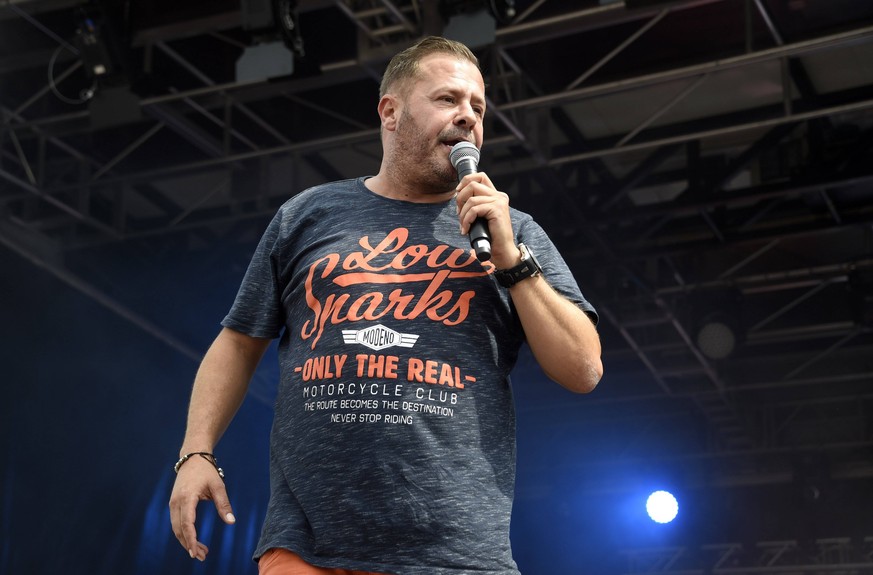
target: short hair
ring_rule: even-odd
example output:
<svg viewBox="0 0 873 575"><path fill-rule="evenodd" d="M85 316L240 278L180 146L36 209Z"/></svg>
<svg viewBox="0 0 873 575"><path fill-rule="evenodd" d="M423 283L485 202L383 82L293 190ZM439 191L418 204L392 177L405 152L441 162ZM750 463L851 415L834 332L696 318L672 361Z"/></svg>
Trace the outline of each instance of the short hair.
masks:
<svg viewBox="0 0 873 575"><path fill-rule="evenodd" d="M438 36L427 36L412 46L395 55L390 61L381 80L379 96L380 100L395 84L405 82L416 77L420 68L420 63L425 57L435 54L446 54L455 56L459 59L470 61L481 72L478 59L472 51L465 45L459 42Z"/></svg>

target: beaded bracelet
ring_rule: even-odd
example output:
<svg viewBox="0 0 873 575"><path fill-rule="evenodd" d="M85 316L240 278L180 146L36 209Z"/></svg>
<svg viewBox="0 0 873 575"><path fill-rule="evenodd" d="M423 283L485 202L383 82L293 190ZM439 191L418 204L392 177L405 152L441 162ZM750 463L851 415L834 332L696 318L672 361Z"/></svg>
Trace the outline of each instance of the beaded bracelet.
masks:
<svg viewBox="0 0 873 575"><path fill-rule="evenodd" d="M193 452L184 455L178 460L174 466L174 471L176 475L183 464L194 455L198 455L213 465L221 478L224 479L225 475L222 469L218 466L216 457L212 453L206 452Z"/></svg>

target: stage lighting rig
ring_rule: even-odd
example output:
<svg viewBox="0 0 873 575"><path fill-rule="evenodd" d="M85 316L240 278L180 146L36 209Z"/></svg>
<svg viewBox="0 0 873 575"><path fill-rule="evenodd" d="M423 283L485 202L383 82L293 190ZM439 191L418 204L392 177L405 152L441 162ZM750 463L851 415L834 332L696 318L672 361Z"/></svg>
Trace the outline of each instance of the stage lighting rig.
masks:
<svg viewBox="0 0 873 575"><path fill-rule="evenodd" d="M305 55L296 0L241 0L242 28L252 35L253 45L246 47L236 64L236 78L237 82L257 81L277 77L291 75L294 71L294 58L301 58Z"/></svg>
<svg viewBox="0 0 873 575"><path fill-rule="evenodd" d="M78 8L75 13L76 21L75 35L70 42L62 41L52 55L48 67L48 79L49 87L58 99L68 104L77 105L87 104L92 127L100 128L138 121L142 116L139 97L130 90L129 69L125 61L127 46L123 25L111 18L111 6L108 14L104 12L104 6L97 3L89 3ZM60 52L65 49L76 55L81 61L84 74L90 81L90 87L79 90L77 98L69 97L62 92L55 77L55 65Z"/></svg>
<svg viewBox="0 0 873 575"><path fill-rule="evenodd" d="M102 31L102 19L98 13L88 12L83 9L76 30L75 45L79 52L80 57L84 65L86 74L92 78L104 77L114 72L114 68Z"/></svg>
<svg viewBox="0 0 873 575"><path fill-rule="evenodd" d="M448 38L459 41L474 49L493 44L496 38L496 13L505 14L505 10L494 10L498 3L503 6L508 5L506 0L443 0L440 4L441 15L446 24L443 31L443 35Z"/></svg>

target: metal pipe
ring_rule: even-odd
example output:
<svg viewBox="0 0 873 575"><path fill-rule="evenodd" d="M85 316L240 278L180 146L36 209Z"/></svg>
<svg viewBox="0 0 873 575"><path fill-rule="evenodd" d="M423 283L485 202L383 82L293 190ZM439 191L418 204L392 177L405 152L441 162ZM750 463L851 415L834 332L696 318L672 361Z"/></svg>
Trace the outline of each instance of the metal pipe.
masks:
<svg viewBox="0 0 873 575"><path fill-rule="evenodd" d="M693 82L679 93L660 109L653 114L633 130L615 144L615 148L620 148L646 128L682 101L702 84L709 76L705 74L699 77Z"/></svg>
<svg viewBox="0 0 873 575"><path fill-rule="evenodd" d="M544 4L546 0L536 0L535 2L513 20L512 24L515 25L521 24L529 16L542 5Z"/></svg>
<svg viewBox="0 0 873 575"><path fill-rule="evenodd" d="M651 19L629 37L622 42L605 56L567 86L564 90L571 90L583 82L603 66L609 62L616 56L664 18L670 12L669 8L660 11L655 17Z"/></svg>
<svg viewBox="0 0 873 575"><path fill-rule="evenodd" d="M0 177L40 198L42 200L72 216L77 220L82 222L108 234L115 239L121 239L121 235L115 229L89 217L35 186L22 180L14 175L0 168ZM70 189L78 189L82 185L74 185Z"/></svg>
<svg viewBox="0 0 873 575"><path fill-rule="evenodd" d="M177 226L180 222L194 211L201 205L217 193L227 188L230 182L227 176L224 176L213 188L190 205L169 222L167 227L170 228Z"/></svg>
<svg viewBox="0 0 873 575"><path fill-rule="evenodd" d="M77 48L66 41L31 15L17 7L15 3L11 3L7 0L6 6L11 10L59 44L63 46L74 54L78 56L80 51Z"/></svg>
<svg viewBox="0 0 873 575"><path fill-rule="evenodd" d="M746 265L750 263L768 251L781 243L781 239L775 239L760 248L730 268L721 273L717 278L720 280L730 277L737 271Z"/></svg>
<svg viewBox="0 0 873 575"><path fill-rule="evenodd" d="M66 284L167 345L189 359L198 362L202 359L202 353L192 348L175 337L104 293L67 270L44 259L23 248L0 233L0 243L27 260L37 267L45 270Z"/></svg>
<svg viewBox="0 0 873 575"><path fill-rule="evenodd" d="M90 182L94 182L120 162L131 154L139 147L160 131L166 125L162 122L158 122L143 134L132 142L113 158L107 162L92 175Z"/></svg>
<svg viewBox="0 0 873 575"><path fill-rule="evenodd" d="M391 0L381 0L383 5L384 5L395 19L400 22L407 31L411 33L415 33L416 27L413 23L408 20L401 10L397 8Z"/></svg>
<svg viewBox="0 0 873 575"><path fill-rule="evenodd" d="M767 8L763 4L761 0L753 0L766 25L778 46L784 45L784 41L779 31L771 17Z"/></svg>
<svg viewBox="0 0 873 575"><path fill-rule="evenodd" d="M379 136L379 129L371 129L298 143L293 143L271 148L231 154L224 157L213 158L179 165L137 172L102 180L100 184L124 183L139 180L152 180L156 178L218 167L228 164L273 155L304 152L343 146L363 141L376 141ZM80 185L67 185L49 189L51 193L80 187Z"/></svg>
<svg viewBox="0 0 873 575"><path fill-rule="evenodd" d="M568 163L679 143L699 139L751 130L830 115L864 110L873 107L873 100L866 100L859 102L826 108L795 115L702 131L630 145L620 148L607 148L545 160L544 166L556 166ZM259 150L228 155L228 156L129 174L106 180L103 182L124 182L136 179L153 178L218 166L228 163L290 152L302 152L378 139L379 129L373 129ZM491 146L502 143L513 143L518 141L517 134L490 139ZM744 200L749 198L730 197L708 200L716 205L727 202ZM762 195L780 195L800 193L799 188L786 191L769 192ZM519 168L509 170L493 170L494 175L507 175L519 171ZM54 192L77 186L60 186L49 191ZM686 210L694 211L703 205L689 206Z"/></svg>
<svg viewBox="0 0 873 575"><path fill-rule="evenodd" d="M172 49L163 42L158 42L157 46L187 71L200 81L209 86L215 86L215 82L208 76L174 50ZM280 142L287 144L288 140L272 126L246 106L240 103L232 104ZM231 129L229 123L224 123L222 127L225 130L230 130L230 133L235 135L235 131Z"/></svg>
<svg viewBox="0 0 873 575"><path fill-rule="evenodd" d="M373 31L365 23L360 20L355 12L349 7L346 4L343 0L336 0L335 4L338 9L342 12L369 38L375 42L384 43L383 40L376 36Z"/></svg>
<svg viewBox="0 0 873 575"><path fill-rule="evenodd" d="M52 90L51 84L44 86L16 108L15 113L20 114L38 100ZM49 77L49 81L54 83L55 87L63 80L69 76L83 65L81 61L77 61L56 77ZM51 74L51 65L48 73Z"/></svg>
<svg viewBox="0 0 873 575"><path fill-rule="evenodd" d="M22 147L16 133L14 132L10 132L10 138L16 151L17 157L23 168L30 184L35 186L37 183L35 176L32 170Z"/></svg>
<svg viewBox="0 0 873 575"><path fill-rule="evenodd" d="M835 351L862 333L863 329L859 326L850 333L846 335L823 351L804 362L800 365L783 376L782 380L789 380L793 377L807 368Z"/></svg>
<svg viewBox="0 0 873 575"><path fill-rule="evenodd" d="M794 56L854 43L871 41L873 34L873 26L867 26L858 29L771 48L750 54L745 54L684 67L602 84L504 104L501 107L504 111L517 108L533 108L571 102L602 95L639 88L714 72L724 71L748 65L766 62L789 56Z"/></svg>
<svg viewBox="0 0 873 575"><path fill-rule="evenodd" d="M778 310L760 321L749 328L747 332L752 333L793 309L820 291L831 285L832 280L828 279L818 285L782 307Z"/></svg>
<svg viewBox="0 0 873 575"><path fill-rule="evenodd" d="M505 112L517 109L543 107L585 99L666 82L773 60L789 55L799 55L863 41L870 41L873 36L873 25L855 30L827 36L752 53L710 62L603 84L501 104L500 109ZM230 82L169 94L141 99L142 107L229 91L261 84L256 81L246 82ZM20 123L10 128L16 129L48 124L83 117L86 113L74 113ZM321 66L323 71L343 71L360 66L357 61L347 60ZM335 82L343 82L344 75L338 73Z"/></svg>
<svg viewBox="0 0 873 575"><path fill-rule="evenodd" d="M822 189L820 192L820 196L825 203L832 217L837 224L842 224L842 218L837 210L826 189Z"/></svg>
<svg viewBox="0 0 873 575"><path fill-rule="evenodd" d="M787 116L714 129L695 132L634 144L620 148L609 148L554 158L548 162L550 166L556 166L568 163L577 162L599 157L619 155L624 153L701 139L753 130L833 115L863 111L873 107L873 99L871 99Z"/></svg>

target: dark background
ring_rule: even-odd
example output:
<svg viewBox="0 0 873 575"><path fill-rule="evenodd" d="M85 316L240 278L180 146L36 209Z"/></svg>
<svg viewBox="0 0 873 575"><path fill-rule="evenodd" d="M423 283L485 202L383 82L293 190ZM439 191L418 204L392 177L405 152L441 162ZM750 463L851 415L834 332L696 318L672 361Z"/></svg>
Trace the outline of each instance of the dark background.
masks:
<svg viewBox="0 0 873 575"><path fill-rule="evenodd" d="M200 532L212 550L206 564L191 561L170 532L167 505L192 382L200 358L219 329L258 237L279 204L302 189L329 180L376 173L380 155L376 109L379 76L389 56L427 33L457 34L479 54L490 97L482 165L515 206L534 215L558 245L587 297L599 308L606 375L594 393L578 397L548 382L525 351L513 377L518 413L518 481L512 533L515 556L525 575L564 573L872 573L873 558L873 401L873 4L857 1L692 0L672 2L517 1L511 17L506 2L297 1L293 31L255 23L257 3L18 0L0 6L0 371L6 399L0 401L0 573L255 573L250 557L267 501L267 438L277 375L271 350L218 451L238 522L226 528L207 504L200 507ZM235 65L246 46L273 40L293 50L291 75L240 82ZM657 488L672 489L681 500L678 520L662 527L644 517L644 497ZM732 330L734 347L711 348L697 335L716 320ZM100 78L87 73L96 62L110 66ZM458 15L481 18L458 29ZM95 43L86 42L91 21Z"/></svg>

